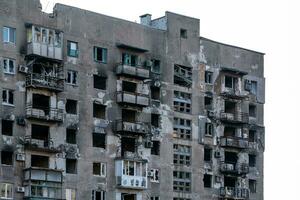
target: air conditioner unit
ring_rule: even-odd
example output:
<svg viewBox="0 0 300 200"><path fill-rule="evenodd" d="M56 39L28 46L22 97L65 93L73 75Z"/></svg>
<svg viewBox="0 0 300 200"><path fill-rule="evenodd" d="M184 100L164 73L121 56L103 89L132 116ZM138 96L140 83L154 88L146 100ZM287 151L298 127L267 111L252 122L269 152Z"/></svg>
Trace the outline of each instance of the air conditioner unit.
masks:
<svg viewBox="0 0 300 200"><path fill-rule="evenodd" d="M221 155L220 151L215 151L215 158L220 158L221 156Z"/></svg>
<svg viewBox="0 0 300 200"><path fill-rule="evenodd" d="M27 67L23 65L19 65L19 72L26 73L28 73L28 67Z"/></svg>
<svg viewBox="0 0 300 200"><path fill-rule="evenodd" d="M17 155L16 153L16 160L19 161L25 161L25 154L18 153Z"/></svg>
<svg viewBox="0 0 300 200"><path fill-rule="evenodd" d="M154 172L155 171L151 170L147 172L147 176L150 177L154 177Z"/></svg>
<svg viewBox="0 0 300 200"><path fill-rule="evenodd" d="M17 192L24 193L25 191L25 187L19 187L18 185L17 190Z"/></svg>
<svg viewBox="0 0 300 200"><path fill-rule="evenodd" d="M145 148L152 148L153 146L153 145L152 141L145 141Z"/></svg>

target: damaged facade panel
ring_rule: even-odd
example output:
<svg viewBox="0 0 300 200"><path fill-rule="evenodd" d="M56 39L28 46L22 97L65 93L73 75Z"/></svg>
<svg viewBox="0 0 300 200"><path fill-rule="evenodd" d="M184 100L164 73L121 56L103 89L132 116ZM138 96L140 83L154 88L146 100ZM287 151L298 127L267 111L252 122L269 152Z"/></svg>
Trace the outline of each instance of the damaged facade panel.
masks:
<svg viewBox="0 0 300 200"><path fill-rule="evenodd" d="M55 5L53 13L47 14L42 12L39 0L8 1L4 0L0 4L0 19L3 36L0 47L1 74L0 79L1 100L0 115L0 199L45 199L52 200L63 199L67 200L82 199L105 200L183 200L206 199L263 200L263 154L265 146L264 123L263 119L264 95L263 54L199 37L199 20L167 11L162 18L152 19L150 14L142 15L139 24L60 4ZM10 12L18 9L18 13Z"/></svg>

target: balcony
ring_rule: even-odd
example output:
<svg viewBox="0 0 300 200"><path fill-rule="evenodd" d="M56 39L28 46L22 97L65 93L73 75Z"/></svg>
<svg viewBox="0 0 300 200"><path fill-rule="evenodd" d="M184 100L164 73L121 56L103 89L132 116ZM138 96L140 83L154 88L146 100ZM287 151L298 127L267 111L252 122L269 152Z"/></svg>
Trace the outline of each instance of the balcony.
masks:
<svg viewBox="0 0 300 200"><path fill-rule="evenodd" d="M115 161L116 178L117 186L121 188L135 189L144 190L142 189L147 189L147 162L144 160L137 160L121 159Z"/></svg>
<svg viewBox="0 0 300 200"><path fill-rule="evenodd" d="M121 92L117 92L117 102L120 103L124 103L133 104L141 106L149 106L150 102L150 100L148 95L139 94L137 93L133 93L125 91L119 91Z"/></svg>
<svg viewBox="0 0 300 200"><path fill-rule="evenodd" d="M249 167L247 163L232 163L222 162L220 165L220 170L222 173L238 175L243 175L249 173Z"/></svg>
<svg viewBox="0 0 300 200"><path fill-rule="evenodd" d="M223 147L230 147L243 149L248 148L249 144L247 140L242 138L234 137L221 137L220 141L220 145Z"/></svg>
<svg viewBox="0 0 300 200"><path fill-rule="evenodd" d="M116 123L115 127L117 132L125 132L129 133L136 134L146 135L151 133L150 125L149 123L141 122L126 122L122 120L117 120Z"/></svg>
<svg viewBox="0 0 300 200"><path fill-rule="evenodd" d="M24 136L24 141L22 141L24 145L25 149L37 151L39 151L51 153L59 153L63 151L55 146L54 148L53 141L37 139L35 139L30 136Z"/></svg>
<svg viewBox="0 0 300 200"><path fill-rule="evenodd" d="M60 92L64 90L64 80L61 78L50 76L45 76L40 74L32 73L26 75L26 80L25 85L26 87L43 88L48 89L52 91Z"/></svg>
<svg viewBox="0 0 300 200"><path fill-rule="evenodd" d="M232 88L230 88L223 86L221 90L221 95L229 98L240 99L246 98L248 96L245 93L238 89Z"/></svg>
<svg viewBox="0 0 300 200"><path fill-rule="evenodd" d="M227 122L234 123L249 123L249 117L248 113L238 112L237 111L232 113L226 113L225 111L221 111L220 114L220 120Z"/></svg>
<svg viewBox="0 0 300 200"><path fill-rule="evenodd" d="M124 64L119 64L116 69L116 73L119 75L128 75L126 76L134 77L142 79L148 79L150 76L150 70L142 67L140 66L132 66Z"/></svg>
<svg viewBox="0 0 300 200"><path fill-rule="evenodd" d="M248 188L232 187L221 187L220 190L220 197L224 199L238 199L240 200L249 199L249 193L250 193Z"/></svg>
<svg viewBox="0 0 300 200"><path fill-rule="evenodd" d="M57 122L62 122L63 120L63 109L54 108L46 107L36 107L32 105L27 105L26 108L26 117L29 118L37 119L42 120Z"/></svg>
<svg viewBox="0 0 300 200"><path fill-rule="evenodd" d="M24 182L25 188L24 199L29 200L39 200L43 199L52 200L61 200L63 199L62 188L63 179L62 170L58 170L45 168L35 168L31 167L31 168L24 169Z"/></svg>

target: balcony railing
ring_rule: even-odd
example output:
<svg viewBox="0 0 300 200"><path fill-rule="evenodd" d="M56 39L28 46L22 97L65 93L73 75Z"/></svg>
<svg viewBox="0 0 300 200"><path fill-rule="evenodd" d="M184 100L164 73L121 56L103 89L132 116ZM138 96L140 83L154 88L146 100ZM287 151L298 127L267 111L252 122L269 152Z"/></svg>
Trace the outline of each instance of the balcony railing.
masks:
<svg viewBox="0 0 300 200"><path fill-rule="evenodd" d="M54 108L44 107L36 107L30 104L26 106L26 117L29 118L33 118L41 120L51 121L62 122L63 120L63 109Z"/></svg>
<svg viewBox="0 0 300 200"><path fill-rule="evenodd" d="M150 125L149 123L141 122L128 122L121 120L117 120L116 123L116 131L119 132L126 132L135 134L139 134L146 135L151 133Z"/></svg>
<svg viewBox="0 0 300 200"><path fill-rule="evenodd" d="M117 102L120 103L124 103L133 104L141 106L149 106L150 102L150 100L148 95L139 94L137 93L133 93L125 91L119 91L121 92L117 92Z"/></svg>
<svg viewBox="0 0 300 200"><path fill-rule="evenodd" d="M25 136L24 139L24 147L27 149L31 150L42 151L52 153L59 153L63 151L60 148L54 147L53 141L49 140L47 140L35 139L30 136Z"/></svg>
<svg viewBox="0 0 300 200"><path fill-rule="evenodd" d="M44 88L55 91L63 91L64 89L64 80L60 78L51 76L45 76L40 74L32 73L26 75L26 87L31 87Z"/></svg>
<svg viewBox="0 0 300 200"><path fill-rule="evenodd" d="M133 77L144 79L148 79L150 76L150 70L146 68L144 68L140 66L130 66L122 63L117 66L116 73L119 75L124 74L122 75L127 75Z"/></svg>
<svg viewBox="0 0 300 200"><path fill-rule="evenodd" d="M242 138L234 137L221 137L220 141L220 145L224 147L231 147L245 149L243 148L248 148L249 145L248 140Z"/></svg>
<svg viewBox="0 0 300 200"><path fill-rule="evenodd" d="M233 98L240 99L247 97L247 95L240 90L239 89L226 87L223 85L221 89L221 95Z"/></svg>
<svg viewBox="0 0 300 200"><path fill-rule="evenodd" d="M220 197L224 198L237 199L249 199L249 193L250 193L248 188L232 187L221 187L220 190Z"/></svg>
<svg viewBox="0 0 300 200"><path fill-rule="evenodd" d="M233 163L221 162L220 167L220 171L223 173L233 174L237 175L241 175L249 173L249 167L247 163Z"/></svg>
<svg viewBox="0 0 300 200"><path fill-rule="evenodd" d="M249 123L249 117L248 113L240 112L237 111L232 113L228 113L224 111L221 111L220 114L220 120L233 123Z"/></svg>

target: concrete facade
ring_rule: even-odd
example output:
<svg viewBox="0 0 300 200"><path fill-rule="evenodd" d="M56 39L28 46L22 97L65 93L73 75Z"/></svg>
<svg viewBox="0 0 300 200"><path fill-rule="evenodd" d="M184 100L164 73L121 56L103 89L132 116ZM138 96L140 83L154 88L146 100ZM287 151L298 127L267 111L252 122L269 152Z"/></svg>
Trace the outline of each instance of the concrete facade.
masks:
<svg viewBox="0 0 300 200"><path fill-rule="evenodd" d="M139 24L56 3L52 14L42 13L39 0L3 0L0 4L0 25L1 29L0 56L0 89L2 94L0 110L0 152L0 174L1 198L10 199L32 199L155 200L238 199L263 200L264 105L265 97L265 86L263 53L220 43L200 36L200 24L198 19L167 12L163 17L153 20L149 14L143 15Z"/></svg>

